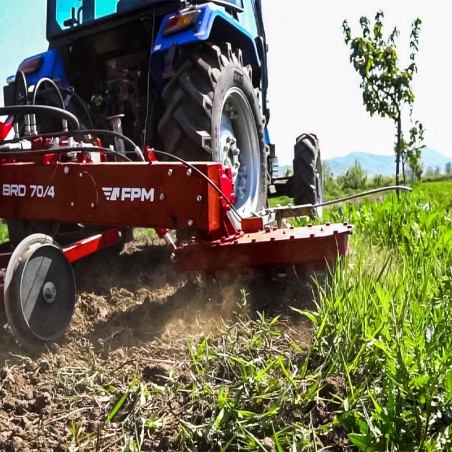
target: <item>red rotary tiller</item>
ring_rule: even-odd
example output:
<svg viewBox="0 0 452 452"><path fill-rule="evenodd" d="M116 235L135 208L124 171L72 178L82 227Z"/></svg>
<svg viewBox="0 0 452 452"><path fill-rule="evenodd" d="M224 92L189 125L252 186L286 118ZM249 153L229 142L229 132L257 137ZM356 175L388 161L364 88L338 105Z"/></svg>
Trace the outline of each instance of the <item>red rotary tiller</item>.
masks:
<svg viewBox="0 0 452 452"><path fill-rule="evenodd" d="M126 241L133 227L154 228L170 247L171 258L177 270L206 272L229 271L237 272L246 267L252 268L323 267L333 264L338 257L347 254L348 238L353 228L347 223L300 227L275 227L286 214L299 215L312 212L312 207L270 209L260 215L237 219L234 210L234 189L231 171L218 163L196 162L162 162L155 159L156 151L142 151L122 135L111 131L79 130L78 120L65 110L41 106L13 106L0 109L0 114L24 117L28 131L24 136L0 142L0 216L9 223L10 241L1 245L1 267L7 269L4 278L4 305L8 322L18 341L27 344L57 340L63 335L71 319L75 303L75 284L71 263L100 250ZM34 129L34 114L60 116L69 126L59 133L39 134ZM107 137L122 141L132 154L134 160L101 143ZM168 230L180 230L186 239L174 242Z"/></svg>

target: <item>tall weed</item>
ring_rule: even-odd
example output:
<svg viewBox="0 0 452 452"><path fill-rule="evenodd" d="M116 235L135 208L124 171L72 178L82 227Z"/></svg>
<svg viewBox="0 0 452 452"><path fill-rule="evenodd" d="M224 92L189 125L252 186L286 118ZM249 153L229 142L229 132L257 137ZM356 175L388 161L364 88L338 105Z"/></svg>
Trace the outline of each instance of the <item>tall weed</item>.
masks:
<svg viewBox="0 0 452 452"><path fill-rule="evenodd" d="M358 232L353 240L354 254L336 269L333 283L319 292L318 312L312 316L317 329L312 342L313 353L318 354L326 372L342 374L347 377L349 394L338 417L349 431L349 440L361 450L450 450L452 446L452 365L451 295L452 265L451 197L432 196L433 188L424 189L418 188L412 195L388 198L379 204L367 202L360 205L344 206L341 213L356 225Z"/></svg>

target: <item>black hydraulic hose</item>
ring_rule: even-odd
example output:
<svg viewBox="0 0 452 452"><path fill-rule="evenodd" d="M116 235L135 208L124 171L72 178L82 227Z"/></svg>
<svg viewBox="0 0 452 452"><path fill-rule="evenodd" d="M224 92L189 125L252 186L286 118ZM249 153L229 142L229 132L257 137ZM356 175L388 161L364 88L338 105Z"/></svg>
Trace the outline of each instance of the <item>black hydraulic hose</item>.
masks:
<svg viewBox="0 0 452 452"><path fill-rule="evenodd" d="M145 161L145 159L141 150L131 139L124 135L117 132L112 131L103 129L77 129L77 130L54 132L47 133L34 135L33 138L52 138L73 136L80 135L93 134L110 136L121 139L132 147L133 147L133 151L125 152L128 153L134 153L140 157L140 160ZM30 137L22 137L3 141L4 144L16 143L20 141L25 138L26 139ZM0 113L1 115L1 108Z"/></svg>
<svg viewBox="0 0 452 452"><path fill-rule="evenodd" d="M115 155L123 160L129 162L133 162L128 157L118 152L111 149L97 146L79 146L75 147L59 147L51 148L43 150L13 150L11 151L3 149L0 149L0 154L3 153L7 154L8 157L21 157L29 155L34 156L38 155L55 154L66 154L72 152L86 151L89 152L103 152Z"/></svg>
<svg viewBox="0 0 452 452"><path fill-rule="evenodd" d="M133 148L133 152L143 161L145 161L144 155L138 145L132 140L126 136L120 133L108 130L102 129L82 129L84 130L73 131L70 133L75 135L80 133L85 134L91 134L111 136L122 140L127 143Z"/></svg>
<svg viewBox="0 0 452 452"><path fill-rule="evenodd" d="M90 128L94 128L90 112L86 104L82 99L75 91L72 87L68 87L70 88L60 88L61 93L66 93L77 101L81 107L82 108L87 120L89 121Z"/></svg>
<svg viewBox="0 0 452 452"><path fill-rule="evenodd" d="M43 83L47 83L51 85L53 89L56 93L59 98L63 110L67 110L66 109L60 90L56 84L52 79L44 77L39 80L36 84L34 88L32 100L32 105L36 105L36 99L38 91L40 87Z"/></svg>
<svg viewBox="0 0 452 452"><path fill-rule="evenodd" d="M163 151L152 149L153 153L164 155L174 159L184 164L189 168L196 172L202 177L220 194L231 208L234 214L242 221L243 218L232 203L228 198L221 190L210 178L197 168L183 159L177 156ZM210 163L215 163L214 161Z"/></svg>
<svg viewBox="0 0 452 452"><path fill-rule="evenodd" d="M28 105L28 88L27 81L25 75L23 71L17 71L15 76L14 87L14 102L17 104L20 100L18 89L19 85L19 83L21 83L23 90L23 99L26 105L27 103Z"/></svg>
<svg viewBox="0 0 452 452"><path fill-rule="evenodd" d="M76 116L66 110L61 109L56 107L40 105L13 105L5 107L0 107L0 115L12 115L17 114L21 115L30 114L41 114L45 115L59 118L66 119L73 129L80 129L80 125L78 120Z"/></svg>

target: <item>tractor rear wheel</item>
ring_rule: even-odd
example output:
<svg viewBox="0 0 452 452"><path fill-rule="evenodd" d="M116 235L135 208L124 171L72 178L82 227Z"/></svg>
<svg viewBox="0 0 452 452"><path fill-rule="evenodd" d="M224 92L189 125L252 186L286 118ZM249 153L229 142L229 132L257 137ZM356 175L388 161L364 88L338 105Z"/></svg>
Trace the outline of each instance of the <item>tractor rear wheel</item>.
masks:
<svg viewBox="0 0 452 452"><path fill-rule="evenodd" d="M299 205L310 204L314 205L323 203L323 177L321 157L317 136L313 134L302 134L297 139L294 147L293 174L293 180L292 178L294 201L295 205ZM316 213L318 217L322 217L322 207L316 207Z"/></svg>
<svg viewBox="0 0 452 452"><path fill-rule="evenodd" d="M207 43L187 51L177 64L175 75L163 90L162 97L166 111L159 124L159 133L165 146L165 151L189 161L213 161L220 162L232 169L236 199L235 207L241 216L249 216L252 212L257 212L267 205L267 160L263 120L258 99L258 90L253 87L252 80L251 66L243 66L241 50L233 51L228 43L221 47ZM231 215L231 219L238 228L240 222Z"/></svg>

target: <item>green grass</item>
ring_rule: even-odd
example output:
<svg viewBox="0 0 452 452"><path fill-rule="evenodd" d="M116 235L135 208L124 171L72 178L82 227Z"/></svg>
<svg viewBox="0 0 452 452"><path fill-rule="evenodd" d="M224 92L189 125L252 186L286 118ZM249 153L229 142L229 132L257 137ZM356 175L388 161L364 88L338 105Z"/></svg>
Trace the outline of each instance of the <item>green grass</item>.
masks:
<svg viewBox="0 0 452 452"><path fill-rule="evenodd" d="M236 320L226 323L222 329L188 341L184 359L157 381L144 380L139 370L134 374L97 375L95 380L86 376L91 397L103 402L105 433L121 431L117 447L125 451L152 450L151 444L166 444L168 450L193 451L319 451L334 446L336 450L387 451L450 451L452 445L452 181L417 185L412 193L386 196L378 202L366 200L359 204L345 204L325 211L326 221L348 221L357 227L350 240L352 252L337 265L328 284L317 287L316 310L295 312L312 323L313 333L309 347L301 346L291 324L262 314L250 316L245 292ZM68 426L74 438L74 450L95 450L98 431L86 431L83 437L68 420ZM70 393L72 410L84 406L86 396ZM61 374L58 389L68 391L69 375ZM110 382L98 386L95 381Z"/></svg>
<svg viewBox="0 0 452 452"><path fill-rule="evenodd" d="M0 243L2 243L8 240L8 232L6 224L4 221L5 220L0 220Z"/></svg>
<svg viewBox="0 0 452 452"><path fill-rule="evenodd" d="M317 328L312 347L328 373L344 375L348 384L348 395L337 418L349 431L349 439L361 450L450 450L452 446L452 356L451 304L452 288L452 230L450 226L452 213L452 182L419 185L412 194L403 196L399 200L393 195L377 205L367 202L358 207L346 206L335 212L329 212L332 218L344 216L358 227L353 242L354 254L336 271L333 284L321 292L318 311L310 315Z"/></svg>

